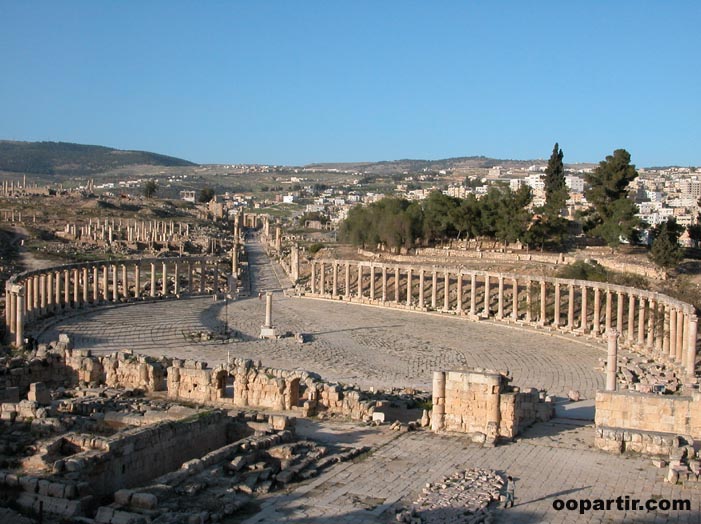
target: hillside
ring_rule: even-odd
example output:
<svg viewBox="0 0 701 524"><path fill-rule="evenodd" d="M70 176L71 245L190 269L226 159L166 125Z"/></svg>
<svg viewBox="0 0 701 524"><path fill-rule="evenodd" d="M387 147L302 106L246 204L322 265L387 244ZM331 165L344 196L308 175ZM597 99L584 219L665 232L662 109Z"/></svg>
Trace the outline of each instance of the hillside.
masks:
<svg viewBox="0 0 701 524"><path fill-rule="evenodd" d="M24 142L0 140L0 171L50 175L83 175L99 173L122 167L134 165L175 166L192 166L197 165L186 160L150 152L121 150L108 147L60 142Z"/></svg>

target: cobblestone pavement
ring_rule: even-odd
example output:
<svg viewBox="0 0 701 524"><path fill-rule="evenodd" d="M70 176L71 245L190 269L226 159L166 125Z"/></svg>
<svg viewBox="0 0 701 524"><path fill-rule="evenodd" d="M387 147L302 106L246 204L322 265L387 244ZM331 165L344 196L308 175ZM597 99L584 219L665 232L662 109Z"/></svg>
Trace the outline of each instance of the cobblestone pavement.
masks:
<svg viewBox="0 0 701 524"><path fill-rule="evenodd" d="M516 479L516 505L510 510L496 509L497 523L599 523L618 522L641 523L698 523L701 519L701 495L699 491L663 483L664 470L653 468L649 459L609 455L590 448L594 428L557 420L530 428L517 442L492 448L480 448L458 435L436 435L426 431L398 434L387 430L348 425L344 426L346 444L375 445L378 449L362 460L335 466L318 478L303 484L287 494L273 494L263 502L260 512L246 520L245 524L281 522L326 524L392 522L396 505L410 505L427 482L434 482L458 470L476 467L492 469ZM555 499L611 499L627 495L632 499L691 499L691 511L590 511L583 512L552 509ZM304 421L299 432L321 440L338 441L337 434L329 429L330 424Z"/></svg>
<svg viewBox="0 0 701 524"><path fill-rule="evenodd" d="M213 365L226 360L227 356L252 358L270 366L289 369L302 368L317 372L327 379L377 388L392 386L430 389L433 370L455 369L466 366L510 370L516 386L546 388L553 395L566 396L568 389L578 389L585 398L592 398L596 389L603 386L603 373L594 370L604 351L575 339L539 333L490 322L471 322L466 319L321 300L285 297L281 292L274 293L273 322L282 331L310 333L313 341L302 345L289 338L272 341L257 339L264 317L264 301L258 298L257 291L288 285L255 243L250 251L253 282L252 297L227 303L207 297L137 304L90 311L72 318L64 318L43 333L39 341L55 340L60 332L68 333L77 348L89 348L98 353L128 348L147 354L203 359ZM202 330L222 331L228 318L229 327L242 333L244 340L239 342L188 342L183 332Z"/></svg>

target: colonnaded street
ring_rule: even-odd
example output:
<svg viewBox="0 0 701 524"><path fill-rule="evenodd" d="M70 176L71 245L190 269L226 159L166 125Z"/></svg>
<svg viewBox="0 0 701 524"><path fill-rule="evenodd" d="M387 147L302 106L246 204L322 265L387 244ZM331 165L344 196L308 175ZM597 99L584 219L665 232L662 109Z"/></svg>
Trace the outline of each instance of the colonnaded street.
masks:
<svg viewBox="0 0 701 524"><path fill-rule="evenodd" d="M252 358L272 367L308 369L328 379L370 387L414 387L430 390L432 370L446 370L469 366L511 370L514 386L545 388L551 394L562 398L572 388L590 400L604 382L598 359L604 356L602 349L580 340L515 327L428 314L283 296L281 289L288 286L281 270L269 261L257 243L248 244L252 281L252 296L233 301L198 298L120 306L64 317L43 331L39 342L55 340L59 333L68 333L77 349L90 349L96 353L127 349L147 354L206 360L212 365L232 357ZM424 486L462 469L478 467L494 469L517 480L516 504L513 509L497 511L497 521L527 523L554 522L699 522L701 497L697 491L662 482L665 470L652 467L650 459L601 453L593 448L594 430L590 422L559 418L533 426L512 443L485 449L458 435L438 435L425 431L399 433L355 423L337 423L300 420L298 431L325 442L375 447L365 459L335 465L317 478L305 482L286 493L274 493L262 499L261 511L245 520L247 524L270 522L317 523L357 523L388 522L393 518L391 506L414 501ZM583 513L553 510L553 500L612 498L629 496L640 499L690 499L692 511L591 511ZM280 331L310 333L312 341L301 345L292 338L269 341L257 339L264 316L264 301L258 298L258 291L274 289L273 322ZM221 331L227 323L241 334L241 341L190 342L184 334L195 331Z"/></svg>

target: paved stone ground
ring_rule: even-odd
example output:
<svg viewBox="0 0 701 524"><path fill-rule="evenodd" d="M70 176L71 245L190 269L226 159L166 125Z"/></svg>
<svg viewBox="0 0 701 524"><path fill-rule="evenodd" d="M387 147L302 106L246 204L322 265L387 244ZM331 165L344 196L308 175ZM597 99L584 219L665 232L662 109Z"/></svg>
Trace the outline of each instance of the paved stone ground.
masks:
<svg viewBox="0 0 701 524"><path fill-rule="evenodd" d="M304 420L298 431L315 439L357 445L374 444L378 449L362 460L335 466L318 478L299 486L288 494L273 494L264 501L260 512L246 520L245 524L280 522L330 524L351 524L392 522L395 504L410 504L427 482L434 482L458 470L476 467L489 468L516 479L516 505L510 510L496 509L497 523L606 523L610 522L655 523L669 522L694 523L701 521L701 495L699 491L663 483L664 470L653 468L647 459L609 455L590 448L594 428L557 420L537 425L526 432L517 442L492 448L480 448L458 435L436 435L426 431L398 434L387 430L347 424L341 427ZM691 511L591 511L583 513L553 510L552 504L555 499L608 499L627 495L632 499L691 499ZM344 429L344 438L338 434Z"/></svg>
<svg viewBox="0 0 701 524"><path fill-rule="evenodd" d="M231 356L253 358L271 366L289 369L302 368L317 372L327 379L369 387L412 387L430 389L433 370L457 369L464 366L510 369L516 386L543 388L558 396L566 396L568 389L578 389L586 398L592 398L596 389L603 386L603 373L594 370L598 358L604 356L603 350L577 340L489 322L473 322L460 318L311 299L285 297L279 291L274 295L273 322L282 331L311 333L312 342L301 345L290 338L264 342L257 338L264 318L264 301L258 298L257 291L288 285L279 269L275 269L255 242L250 249L253 284L253 296L228 303L205 297L138 304L91 311L75 317L62 319L39 337L40 342L55 340L60 332L68 333L77 348L90 348L96 353L128 348L148 354L203 359L211 364L226 361L228 351ZM194 343L184 340L183 331L222 330L228 316L229 326L244 334L244 341L223 344L219 342Z"/></svg>

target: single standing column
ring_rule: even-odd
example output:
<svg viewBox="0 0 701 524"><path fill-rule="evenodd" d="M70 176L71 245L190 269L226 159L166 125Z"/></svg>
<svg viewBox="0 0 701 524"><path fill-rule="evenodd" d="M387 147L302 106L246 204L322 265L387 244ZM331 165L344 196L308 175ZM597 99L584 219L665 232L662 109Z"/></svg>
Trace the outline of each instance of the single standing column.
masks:
<svg viewBox="0 0 701 524"><path fill-rule="evenodd" d="M425 276L425 272L423 268L419 270L419 292L418 305L419 309L423 310L424 306L424 292Z"/></svg>
<svg viewBox="0 0 701 524"><path fill-rule="evenodd" d="M406 303L407 307L411 307L412 303L412 268L408 268L407 271L407 280L406 299Z"/></svg>
<svg viewBox="0 0 701 524"><path fill-rule="evenodd" d="M93 268L93 304L97 304L99 297L99 269L96 264Z"/></svg>
<svg viewBox="0 0 701 524"><path fill-rule="evenodd" d="M206 260L202 259L200 265L201 265L200 284L200 293L204 294L206 289ZM155 275L155 266L152 266L152 270ZM155 288L155 283L154 286Z"/></svg>
<svg viewBox="0 0 701 524"><path fill-rule="evenodd" d="M568 288L568 322L567 326L568 330L573 331L574 329L574 285L569 283Z"/></svg>
<svg viewBox="0 0 701 524"><path fill-rule="evenodd" d="M644 346L645 342L644 333L645 335L645 321L646 299L642 296L638 296L639 303L638 326L637 343L641 350Z"/></svg>
<svg viewBox="0 0 701 524"><path fill-rule="evenodd" d="M663 308L664 313L663 314L662 345L662 351L664 357L669 357L670 348L670 310L668 305L664 305Z"/></svg>
<svg viewBox="0 0 701 524"><path fill-rule="evenodd" d="M448 271L444 271L444 304L443 309L445 312L449 311L450 299L449 291L450 283L450 276Z"/></svg>
<svg viewBox="0 0 701 524"><path fill-rule="evenodd" d="M46 277L47 293L47 307L49 311L54 311L54 304L53 295L54 291L53 276L53 272L48 272Z"/></svg>
<svg viewBox="0 0 701 524"><path fill-rule="evenodd" d="M323 298L326 292L325 285L325 265L324 261L321 261L319 265L320 265L319 273L320 279L320 294Z"/></svg>
<svg viewBox="0 0 701 524"><path fill-rule="evenodd" d="M338 294L338 266L337 262L334 261L332 264L332 295L335 299L336 298Z"/></svg>
<svg viewBox="0 0 701 524"><path fill-rule="evenodd" d="M462 272L459 271L457 274L457 290L456 311L458 314L462 314L462 310L463 288L463 277Z"/></svg>
<svg viewBox="0 0 701 524"><path fill-rule="evenodd" d="M387 268L384 264L382 267L382 303L384 304L387 300Z"/></svg>
<svg viewBox="0 0 701 524"><path fill-rule="evenodd" d="M515 277L512 280L512 319L517 322L518 319L518 281Z"/></svg>
<svg viewBox="0 0 701 524"><path fill-rule="evenodd" d="M695 379L696 354L697 354L696 348L698 325L698 317L694 314L690 314L688 322L687 363L686 361L687 376L691 379ZM17 309L21 311L21 308Z"/></svg>
<svg viewBox="0 0 701 524"><path fill-rule="evenodd" d="M370 299L372 302L375 298L375 278L374 265L370 264Z"/></svg>
<svg viewBox="0 0 701 524"><path fill-rule="evenodd" d="M558 328L560 324L560 311L561 301L560 284L555 282L554 288L555 286L554 310L554 318L553 323L554 327Z"/></svg>
<svg viewBox="0 0 701 524"><path fill-rule="evenodd" d="M164 297L168 295L168 282L167 263L163 261L162 266L162 283L161 290ZM215 267L215 282L213 292L215 294L218 292L217 281L218 274Z"/></svg>
<svg viewBox="0 0 701 524"><path fill-rule="evenodd" d="M624 305L624 301L623 294L620 290L617 293L617 310L616 329L618 333L623 333L623 327Z"/></svg>
<svg viewBox="0 0 701 524"><path fill-rule="evenodd" d="M476 274L472 272L471 277L470 303L470 315L476 316Z"/></svg>
<svg viewBox="0 0 701 524"><path fill-rule="evenodd" d="M600 290L597 286L594 289L594 302L593 331L596 336L600 336L600 321L601 311Z"/></svg>
<svg viewBox="0 0 701 524"><path fill-rule="evenodd" d="M103 301L108 301L109 299L108 273L108 268L105 264L102 268L103 275L102 296Z"/></svg>
<svg viewBox="0 0 701 524"><path fill-rule="evenodd" d="M150 297L155 297L156 279L156 270L155 263L151 262L150 281ZM204 287L204 273L205 275L204 263L202 263L201 278L201 288L200 292L204 292L202 288Z"/></svg>
<svg viewBox="0 0 701 524"><path fill-rule="evenodd" d="M432 431L439 431L443 429L445 421L445 416L446 374L442 371L435 371L433 374L431 426Z"/></svg>
<svg viewBox="0 0 701 524"><path fill-rule="evenodd" d="M436 270L433 270L432 275L432 283L431 302L431 306L433 310L435 310L437 306L437 274Z"/></svg>
<svg viewBox="0 0 701 524"><path fill-rule="evenodd" d="M310 261L311 269L310 283L311 293L312 295L316 293L316 264L314 260Z"/></svg>
<svg viewBox="0 0 701 524"><path fill-rule="evenodd" d="M25 301L24 293L24 289L20 287L18 292L16 295L16 303L15 307L16 315L16 329L15 346L19 348L23 347L24 343L24 299Z"/></svg>
<svg viewBox="0 0 701 524"><path fill-rule="evenodd" d="M134 297L138 299L140 296L140 266L138 263L134 265ZM193 291L192 284L192 263L188 261L188 274L189 272L188 287L189 285L188 291L191 292Z"/></svg>
<svg viewBox="0 0 701 524"><path fill-rule="evenodd" d="M646 347L650 350L652 350L654 345L654 339L656 315L656 302L654 299L650 299L649 304L649 313L647 333Z"/></svg>
<svg viewBox="0 0 701 524"><path fill-rule="evenodd" d="M400 279L400 269L397 265L395 268L394 293L395 293L395 303L399 305L400 299L399 285Z"/></svg>
<svg viewBox="0 0 701 524"><path fill-rule="evenodd" d="M117 265L113 264L111 267L112 271L111 270L112 276L112 301L116 303L118 300L118 274Z"/></svg>
<svg viewBox="0 0 701 524"><path fill-rule="evenodd" d="M682 311L678 310L676 315L677 319L677 326L676 330L677 336L676 348L675 361L679 364L683 364L684 335L685 317Z"/></svg>
<svg viewBox="0 0 701 524"><path fill-rule="evenodd" d="M588 333L588 291L586 285L582 285L580 288L581 300L580 323L580 328L583 333Z"/></svg>
<svg viewBox="0 0 701 524"><path fill-rule="evenodd" d="M629 294L628 299L628 305L629 303L628 311L628 334L627 332L628 343L632 345L634 341L635 329L635 297L633 294Z"/></svg>
<svg viewBox="0 0 701 524"><path fill-rule="evenodd" d="M68 269L63 271L63 277L64 283L63 285L64 303L66 307L70 307L70 274Z"/></svg>
<svg viewBox="0 0 701 524"><path fill-rule="evenodd" d="M265 328L272 328L272 292L266 292L266 300L265 323Z"/></svg>
<svg viewBox="0 0 701 524"><path fill-rule="evenodd" d="M86 304L88 302L89 294L88 271L87 267L82 267L82 304Z"/></svg>
<svg viewBox="0 0 701 524"><path fill-rule="evenodd" d="M238 275L238 243L235 241L232 248L232 274L236 279ZM292 260L292 256L291 259L291 263L295 263Z"/></svg>
<svg viewBox="0 0 701 524"><path fill-rule="evenodd" d="M498 280L498 309L497 318L501 320L504 315L504 277L501 275L499 275Z"/></svg>
<svg viewBox="0 0 701 524"><path fill-rule="evenodd" d="M483 318L489 318L490 312L490 276L487 274L484 281L485 288L484 293L484 306L482 314Z"/></svg>
<svg viewBox="0 0 701 524"><path fill-rule="evenodd" d="M677 329L677 312L676 308L672 307L669 314L669 326L670 340L669 357L671 361L675 361L676 357Z"/></svg>
<svg viewBox="0 0 701 524"><path fill-rule="evenodd" d="M346 298L349 299L350 297L351 290L350 289L350 263L346 261L345 268L345 290L344 290Z"/></svg>
<svg viewBox="0 0 701 524"><path fill-rule="evenodd" d="M529 280L527 280L526 285L526 309L525 322L530 324L532 320L532 315L531 311L532 307L532 297L531 290L532 282Z"/></svg>
<svg viewBox="0 0 701 524"><path fill-rule="evenodd" d="M607 331L608 344L608 348L606 372L606 391L616 391L616 387L617 383L616 379L617 369L618 334L616 330Z"/></svg>
<svg viewBox="0 0 701 524"><path fill-rule="evenodd" d="M77 308L79 304L79 273L77 268L72 270L73 276L73 301Z"/></svg>
<svg viewBox="0 0 701 524"><path fill-rule="evenodd" d="M540 280L540 316L539 323L542 327L546 325L546 314L547 316L546 307L546 284L545 280Z"/></svg>

